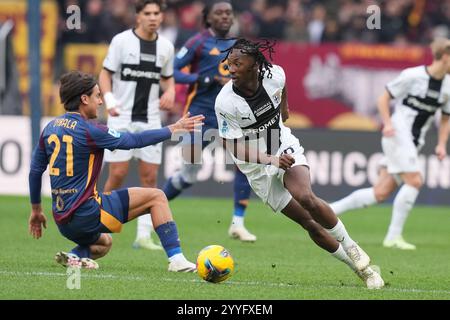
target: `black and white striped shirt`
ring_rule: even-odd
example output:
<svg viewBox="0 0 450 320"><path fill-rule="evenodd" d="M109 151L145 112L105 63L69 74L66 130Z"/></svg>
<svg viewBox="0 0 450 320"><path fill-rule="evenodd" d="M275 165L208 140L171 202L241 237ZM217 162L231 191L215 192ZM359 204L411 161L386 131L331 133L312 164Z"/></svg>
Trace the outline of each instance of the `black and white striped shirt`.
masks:
<svg viewBox="0 0 450 320"><path fill-rule="evenodd" d="M442 109L442 113L450 115L450 76L446 75L443 79L436 79L430 76L425 65L416 67L408 68L402 71L400 75L395 79L387 84L386 87L391 97L397 99L394 112L392 116L392 122L397 131L410 134L416 146L420 148L424 143L426 133L430 125L433 120L433 116L438 109Z"/></svg>
<svg viewBox="0 0 450 320"><path fill-rule="evenodd" d="M116 35L109 46L108 53L103 63L104 68L114 73L112 79L112 91L119 104L120 121L125 122L147 122L155 118L159 118L159 92L160 88L159 83L161 77L166 78L173 76L174 46L169 40L160 35L153 41L149 41L139 38L132 28Z"/></svg>

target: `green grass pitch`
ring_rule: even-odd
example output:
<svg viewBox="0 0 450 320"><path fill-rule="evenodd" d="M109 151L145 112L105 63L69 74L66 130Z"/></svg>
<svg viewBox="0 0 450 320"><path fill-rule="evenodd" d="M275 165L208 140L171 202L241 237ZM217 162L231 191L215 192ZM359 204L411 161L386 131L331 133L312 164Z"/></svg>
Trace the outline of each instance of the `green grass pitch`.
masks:
<svg viewBox="0 0 450 320"><path fill-rule="evenodd" d="M167 261L164 253L132 249L131 245L135 235L136 223L132 222L124 226L122 233L113 236L113 248L107 256L99 260L100 270L82 270L81 289L69 290L66 285L67 277L65 269L55 263L52 256L59 250L70 250L72 243L61 236L51 216L49 199L44 199L44 209L49 222L42 239L35 240L28 234L27 223L30 210L27 197L0 196L0 299L224 299L450 299L450 208L415 207L407 222L404 234L406 239L417 245L418 251L408 252L382 248L381 243L389 224L391 206L379 206L357 212L350 212L341 217L350 234L372 256L372 264L378 265L387 284L384 289L375 291L367 290L362 283L347 267L313 244L303 230L283 216L274 214L258 200L251 201L246 220L247 227L259 237L256 243L244 243L228 238L227 231L231 217L232 199L217 199L183 198L170 203L178 226L183 250L188 259L194 261L198 252L204 247L211 244L221 244L230 251L237 265L233 276L225 283L213 284L202 281L196 274L175 274L167 271Z"/></svg>

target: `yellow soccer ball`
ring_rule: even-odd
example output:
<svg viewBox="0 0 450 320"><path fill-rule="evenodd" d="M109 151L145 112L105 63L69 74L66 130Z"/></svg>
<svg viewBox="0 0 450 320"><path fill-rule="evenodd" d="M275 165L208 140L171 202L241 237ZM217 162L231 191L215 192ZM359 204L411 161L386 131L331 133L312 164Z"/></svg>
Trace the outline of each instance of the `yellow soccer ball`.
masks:
<svg viewBox="0 0 450 320"><path fill-rule="evenodd" d="M234 261L232 257L228 251L222 246L218 245L210 245L201 250L198 255L197 260L197 272L200 277L204 280L210 282L217 283L222 282L229 278L232 274L234 270Z"/></svg>

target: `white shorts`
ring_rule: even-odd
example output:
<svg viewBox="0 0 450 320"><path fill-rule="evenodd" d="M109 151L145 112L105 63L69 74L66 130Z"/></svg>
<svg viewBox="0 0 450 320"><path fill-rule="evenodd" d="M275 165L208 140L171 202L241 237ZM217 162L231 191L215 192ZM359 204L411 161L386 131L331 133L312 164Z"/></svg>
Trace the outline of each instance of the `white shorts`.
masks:
<svg viewBox="0 0 450 320"><path fill-rule="evenodd" d="M133 157L148 163L161 165L162 159L162 142L157 144L138 149L124 150L113 150L115 151L105 150L104 159L107 162L123 162L131 160ZM110 117L108 119L108 127L109 127L119 132L126 132L135 133L145 131L143 130L157 129L161 128L161 122L159 118L149 120L149 123L139 122L128 122L126 123L118 119L110 120L114 118Z"/></svg>
<svg viewBox="0 0 450 320"><path fill-rule="evenodd" d="M283 179L285 171L272 165L265 165L257 164L257 169L252 170L247 176L249 183L253 190L264 203L271 207L272 210L276 212L280 211L286 207L293 197L285 187ZM291 155L296 160L292 167L301 165L308 166L306 158L304 155L304 150L299 143L289 146L285 148L280 148L281 151ZM244 174L248 171L248 167L245 168L246 164L239 164L238 166Z"/></svg>
<svg viewBox="0 0 450 320"><path fill-rule="evenodd" d="M389 174L396 174L408 172L419 172L420 170L419 165L418 150L409 136L400 134L398 134L393 137L382 137L382 148L384 153L384 157L381 162L381 164L386 166Z"/></svg>

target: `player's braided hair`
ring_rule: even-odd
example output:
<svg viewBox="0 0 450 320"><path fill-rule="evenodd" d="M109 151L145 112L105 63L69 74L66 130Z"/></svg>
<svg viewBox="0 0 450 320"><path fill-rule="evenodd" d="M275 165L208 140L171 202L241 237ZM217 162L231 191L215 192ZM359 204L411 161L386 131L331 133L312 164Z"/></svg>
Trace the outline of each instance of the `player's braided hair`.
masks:
<svg viewBox="0 0 450 320"><path fill-rule="evenodd" d="M259 78L261 81L264 77L266 71L268 72L267 77L272 79L272 74L270 68L274 67L271 63L272 58L272 54L275 52L273 48L275 45L275 40L263 39L258 42L253 42L244 38L240 38L235 42L233 46L223 51L227 53L223 61L226 61L231 51L235 49L240 49L241 53L253 56L256 62L259 66ZM269 57L270 61L266 58L263 52L267 52Z"/></svg>

